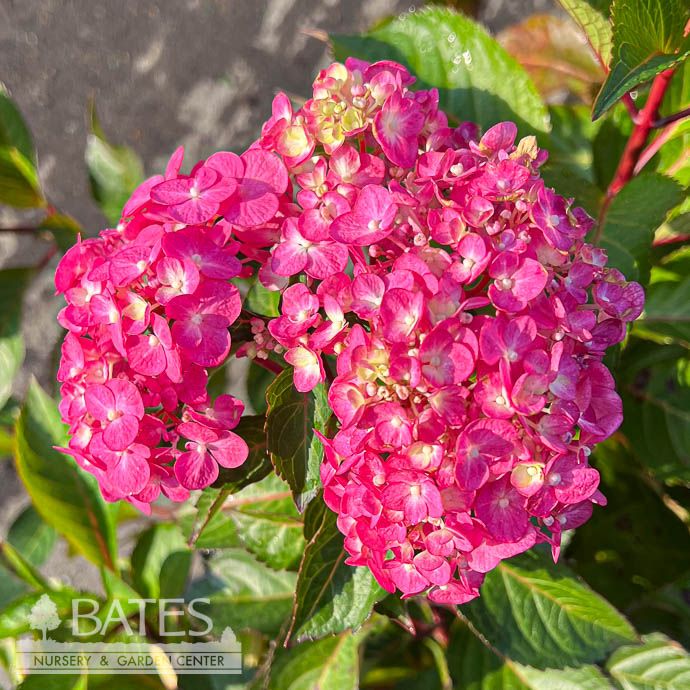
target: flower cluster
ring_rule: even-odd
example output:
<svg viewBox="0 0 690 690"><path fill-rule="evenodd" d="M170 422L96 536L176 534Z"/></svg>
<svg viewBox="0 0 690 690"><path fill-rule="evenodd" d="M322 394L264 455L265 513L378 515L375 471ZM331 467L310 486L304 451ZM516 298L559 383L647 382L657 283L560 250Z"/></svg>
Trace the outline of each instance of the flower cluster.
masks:
<svg viewBox="0 0 690 690"><path fill-rule="evenodd" d="M276 156L259 150L239 156L222 152L197 165L188 176L180 173L182 150L177 150L163 175L151 178L139 187L125 206L119 227L101 232L99 237L81 241L66 253L57 269L55 283L67 302L58 319L68 332L63 345L58 380L62 382L60 411L72 434L68 450L82 467L96 476L106 499L126 499L144 510L162 493L174 501L186 500L190 490L206 487L217 478L220 466L231 468L241 465L248 456L247 443L232 431L244 410L241 402L226 394L211 402L207 393L208 371L224 362L231 350L230 328L241 312L241 293L229 280L248 273L237 256L243 245L233 236L233 228L249 229L273 219L288 182L285 168Z"/></svg>
<svg viewBox="0 0 690 690"><path fill-rule="evenodd" d="M612 435L622 420L622 405L602 358L608 348L624 339L626 324L642 313L643 289L606 264L605 252L584 242L593 220L545 185L538 171L546 157L532 136L517 140L517 126L500 122L482 135L472 123L450 126L434 90L412 91L413 78L401 64L350 60L320 72L311 98L296 112L285 95L278 95L259 139L241 156L219 152L181 176L177 154L163 176L145 182L125 207L121 226L77 245L63 258L55 282L69 303L59 319L68 330L59 377L63 384L62 416L71 426L70 453L98 478L107 496L146 505L161 491L175 500L214 481L221 466L238 467L248 454L245 443L231 431L242 412L242 404L226 395L211 401L206 390L208 368L222 364L231 350L228 329L241 314L242 300L232 280L252 277L282 296L278 318L247 314L236 353L276 366L278 353L293 368L295 388L305 393L324 383L339 427L333 438L321 437L325 452L321 472L325 503L336 513L350 564L368 567L383 587L410 596L425 592L436 603L461 603L476 597L485 574L504 559L547 540L557 558L562 532L588 520L594 503L604 504L597 471L587 463L594 445Z"/></svg>
<svg viewBox="0 0 690 690"><path fill-rule="evenodd" d="M612 376L601 361L607 348L623 340L626 323L641 314L643 290L606 265L606 253L583 242L593 223L586 213L545 186L538 172L546 157L531 136L516 142L517 128L511 123L499 123L480 137L472 123L450 128L434 91L409 91L412 76L398 64L346 61L320 73L311 99L295 114L280 95L259 144L281 155L296 185L296 213L285 220L261 276L266 286L283 289L281 315L267 325L271 336L286 352L297 390L306 391L329 379L329 402L340 424L334 439L321 438L326 451L321 473L326 504L337 513L350 564L369 567L383 588L409 596L425 592L436 603L461 603L476 597L483 578L502 559L527 550L539 541L549 541L557 558L562 532L588 520L594 503L603 504L598 472L587 464L593 445L611 435L623 419Z"/></svg>

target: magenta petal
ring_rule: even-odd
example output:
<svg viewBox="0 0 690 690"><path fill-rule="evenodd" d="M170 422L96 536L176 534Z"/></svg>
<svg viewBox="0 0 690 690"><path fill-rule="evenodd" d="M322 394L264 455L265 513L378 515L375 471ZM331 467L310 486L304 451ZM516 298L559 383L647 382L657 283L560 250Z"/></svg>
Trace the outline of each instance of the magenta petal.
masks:
<svg viewBox="0 0 690 690"><path fill-rule="evenodd" d="M123 453L118 463L106 472L108 480L110 481L114 489L118 490L122 496L129 496L140 493L146 486L149 480L150 474L150 468L146 458L134 453Z"/></svg>
<svg viewBox="0 0 690 690"><path fill-rule="evenodd" d="M249 451L247 444L241 437L232 432L227 432L221 438L210 445L211 452L215 460L222 466L228 468L234 468L238 467L244 463L248 457Z"/></svg>
<svg viewBox="0 0 690 690"><path fill-rule="evenodd" d="M308 257L306 248L299 244L287 241L277 245L272 254L271 266L273 271L277 274L283 276L291 276L303 271L307 264Z"/></svg>
<svg viewBox="0 0 690 690"><path fill-rule="evenodd" d="M455 476L458 484L462 489L473 491L478 489L486 483L490 475L488 466L485 460L480 456L465 455L456 459Z"/></svg>
<svg viewBox="0 0 690 690"><path fill-rule="evenodd" d="M348 251L346 247L340 243L330 242L327 242L314 246L308 250L308 261L306 267L306 271L309 276L318 279L324 279L341 271L346 267L348 259Z"/></svg>
<svg viewBox="0 0 690 690"><path fill-rule="evenodd" d="M96 419L103 421L107 419L110 412L115 409L115 398L111 390L103 384L95 384L88 387L85 392L84 397L87 411Z"/></svg>
<svg viewBox="0 0 690 690"><path fill-rule="evenodd" d="M202 489L208 486L214 482L218 476L218 465L214 459L207 453L200 453L196 451L182 453L175 463L174 468L175 475L182 486L190 490Z"/></svg>
<svg viewBox="0 0 690 690"><path fill-rule="evenodd" d="M169 207L168 212L172 218L187 225L193 225L203 223L211 219L218 212L219 206L218 201L208 200L200 196L193 199L189 199L182 203Z"/></svg>
<svg viewBox="0 0 690 690"><path fill-rule="evenodd" d="M180 177L175 179L167 180L153 187L151 191L151 199L161 205L168 206L182 203L190 198L190 190L194 183L191 178Z"/></svg>
<svg viewBox="0 0 690 690"><path fill-rule="evenodd" d="M115 451L124 450L134 442L139 430L139 424L137 418L132 415L123 415L108 424L103 433L103 441L108 448Z"/></svg>

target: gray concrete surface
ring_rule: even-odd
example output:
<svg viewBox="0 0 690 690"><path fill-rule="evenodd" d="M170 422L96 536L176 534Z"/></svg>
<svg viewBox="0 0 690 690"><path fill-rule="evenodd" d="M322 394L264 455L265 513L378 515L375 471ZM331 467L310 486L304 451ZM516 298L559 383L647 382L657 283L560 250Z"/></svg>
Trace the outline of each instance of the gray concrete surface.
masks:
<svg viewBox="0 0 690 690"><path fill-rule="evenodd" d="M0 0L0 80L8 86L34 133L44 188L51 202L75 216L91 234L105 224L90 196L83 158L86 135L87 100L94 97L104 129L113 142L127 143L140 153L148 175L160 170L170 153L180 144L186 145L188 160L194 161L218 149L243 148L256 136L260 123L270 114L270 102L278 89L303 98L315 73L327 60L326 46L306 33L310 30L349 32L359 31L387 14L409 11L414 3L401 0ZM26 297L24 331L27 348L26 364L17 386L22 389L31 373L48 386L53 380L49 353L61 334L54 318L61 301L53 296L50 265L34 284ZM533 11L554 11L553 0L482 0L479 18L496 31ZM0 465L0 535L26 502L22 487L9 464ZM34 264L45 251L45 243L0 234L0 266ZM75 585L85 584L79 559L68 559L63 551L49 563L51 576L67 575ZM0 208L0 227L21 218Z"/></svg>

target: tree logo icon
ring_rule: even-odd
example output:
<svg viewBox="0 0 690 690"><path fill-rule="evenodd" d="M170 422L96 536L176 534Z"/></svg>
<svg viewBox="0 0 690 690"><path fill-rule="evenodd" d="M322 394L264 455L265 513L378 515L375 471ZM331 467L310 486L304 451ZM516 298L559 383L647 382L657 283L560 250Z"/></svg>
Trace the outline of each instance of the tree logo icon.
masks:
<svg viewBox="0 0 690 690"><path fill-rule="evenodd" d="M60 624L57 608L54 602L47 594L43 594L33 606L28 617L28 621L32 629L41 630L43 642L47 640L47 632L56 629Z"/></svg>

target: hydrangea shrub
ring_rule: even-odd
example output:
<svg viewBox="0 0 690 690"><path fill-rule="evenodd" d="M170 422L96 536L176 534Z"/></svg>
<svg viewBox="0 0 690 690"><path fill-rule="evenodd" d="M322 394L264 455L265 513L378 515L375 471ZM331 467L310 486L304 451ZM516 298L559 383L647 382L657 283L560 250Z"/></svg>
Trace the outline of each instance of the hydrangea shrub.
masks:
<svg viewBox="0 0 690 690"><path fill-rule="evenodd" d="M68 498L60 531L100 568L118 571L111 503L129 503L146 516L171 518L142 535L124 580L146 589L158 549L185 559L194 547L208 553L207 573L184 591L210 597L209 611L246 634L245 643L261 652L252 662L253 688L402 688L485 687L496 672L506 687L609 687L598 662L620 688L690 678L690 658L663 635L644 637L601 594L627 613L643 634L657 629L686 641L688 617L678 608L690 570L686 468L688 377L686 201L687 169L683 60L688 52L682 3L616 2L611 19L591 3L564 3L595 52L585 47L575 24L561 24L588 67L569 75L573 97L590 99L590 80L603 82L592 108L596 117L614 108L603 125L585 123L581 106L544 106L530 77L476 24L448 10L411 11L361 37L334 37L336 61L317 74L310 98L298 107L279 92L255 142L243 152L219 151L189 167L178 148L164 171L133 188L111 228L68 245L69 220L50 209L56 241L66 249L55 270L55 289L64 298L58 410L34 387L17 423L17 464L40 514L53 520L41 503L67 466L85 499L86 528ZM650 20L640 6L670 14L653 65L625 52L631 28ZM553 31L559 20L541 17L513 28L504 41L531 67L520 44ZM249 370L247 397L223 379L231 371ZM542 93L554 95L553 75L529 71ZM671 619L650 629L648 610L673 610ZM161 565L159 591L168 591L170 573ZM670 653L676 665L668 678L660 662ZM630 681L628 661L648 660ZM390 666L401 648L412 663ZM42 415L50 431L33 435ZM422 47L437 41L434 59Z"/></svg>

